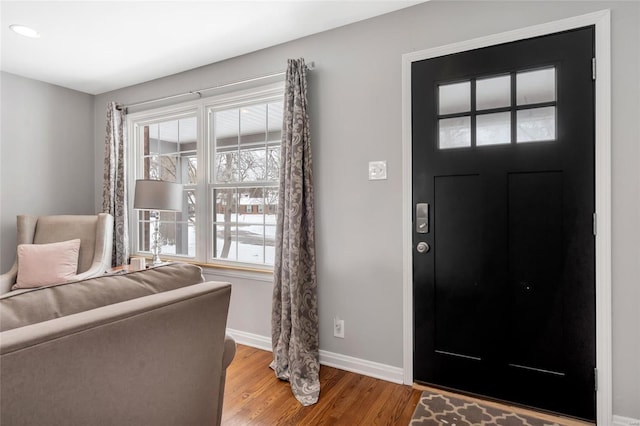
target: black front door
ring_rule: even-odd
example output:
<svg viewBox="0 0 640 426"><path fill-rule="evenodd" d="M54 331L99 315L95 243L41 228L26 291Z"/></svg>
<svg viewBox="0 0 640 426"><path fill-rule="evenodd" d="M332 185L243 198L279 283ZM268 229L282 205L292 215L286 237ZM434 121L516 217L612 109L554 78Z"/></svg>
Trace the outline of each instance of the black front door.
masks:
<svg viewBox="0 0 640 426"><path fill-rule="evenodd" d="M593 230L594 199L594 84L591 67L594 50L594 28L590 27L416 62L412 64L412 143L414 226L413 231L414 381L479 394L592 420L595 416L594 370L595 366L595 242Z"/></svg>

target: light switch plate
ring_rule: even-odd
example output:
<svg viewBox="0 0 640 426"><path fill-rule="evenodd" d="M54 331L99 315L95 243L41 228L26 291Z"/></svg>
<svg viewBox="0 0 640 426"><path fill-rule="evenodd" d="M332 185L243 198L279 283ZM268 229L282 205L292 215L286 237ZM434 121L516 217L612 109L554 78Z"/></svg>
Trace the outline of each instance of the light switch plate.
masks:
<svg viewBox="0 0 640 426"><path fill-rule="evenodd" d="M383 180L387 179L387 161L369 161L369 180Z"/></svg>

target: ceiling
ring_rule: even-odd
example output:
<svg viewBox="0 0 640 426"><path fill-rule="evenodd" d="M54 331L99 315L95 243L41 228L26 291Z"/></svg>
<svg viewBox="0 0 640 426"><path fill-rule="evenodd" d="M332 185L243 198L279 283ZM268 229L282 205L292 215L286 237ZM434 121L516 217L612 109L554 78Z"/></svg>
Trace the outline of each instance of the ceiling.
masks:
<svg viewBox="0 0 640 426"><path fill-rule="evenodd" d="M231 1L10 1L0 0L1 26L1 69L7 72L92 94L98 94L191 69L362 20L420 3L426 0L410 1L399 0L313 1L300 0L280 1ZM40 32L41 37L35 39L23 37L8 29L11 24L27 25Z"/></svg>

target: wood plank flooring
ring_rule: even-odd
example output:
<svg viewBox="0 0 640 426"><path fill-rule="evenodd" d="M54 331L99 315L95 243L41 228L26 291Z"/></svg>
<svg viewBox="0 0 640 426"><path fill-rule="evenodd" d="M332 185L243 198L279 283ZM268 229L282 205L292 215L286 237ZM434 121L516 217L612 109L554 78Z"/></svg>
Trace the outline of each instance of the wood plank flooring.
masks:
<svg viewBox="0 0 640 426"><path fill-rule="evenodd" d="M272 359L272 353L238 344L237 353L227 372L222 420L224 426L243 425L343 425L347 426L366 425L407 425L422 392L409 386L396 384L325 366L320 367L321 396L317 404L307 407L301 406L291 393L289 383L277 379L269 366Z"/></svg>
<svg viewBox="0 0 640 426"><path fill-rule="evenodd" d="M396 384L321 365L320 377L321 391L319 402L313 406L305 407L301 406L291 393L289 383L277 379L269 366L273 355L269 352L238 344L236 356L227 371L222 420L223 426L236 426L253 425L276 426L302 425L306 426L323 425L343 425L348 426L367 425L392 425L407 426L422 392L409 386ZM423 387L424 389L442 393L477 402L492 405L505 410L537 417L565 426L583 426L591 424L567 418L554 416L525 409L451 393L431 388Z"/></svg>

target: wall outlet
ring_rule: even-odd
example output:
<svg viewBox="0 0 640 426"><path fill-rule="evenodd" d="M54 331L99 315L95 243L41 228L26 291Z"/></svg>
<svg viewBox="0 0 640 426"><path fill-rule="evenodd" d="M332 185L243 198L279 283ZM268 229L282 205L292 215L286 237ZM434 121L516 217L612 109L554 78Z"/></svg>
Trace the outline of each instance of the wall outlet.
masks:
<svg viewBox="0 0 640 426"><path fill-rule="evenodd" d="M344 338L344 320L340 319L339 317L335 317L334 320L334 337L343 338Z"/></svg>

